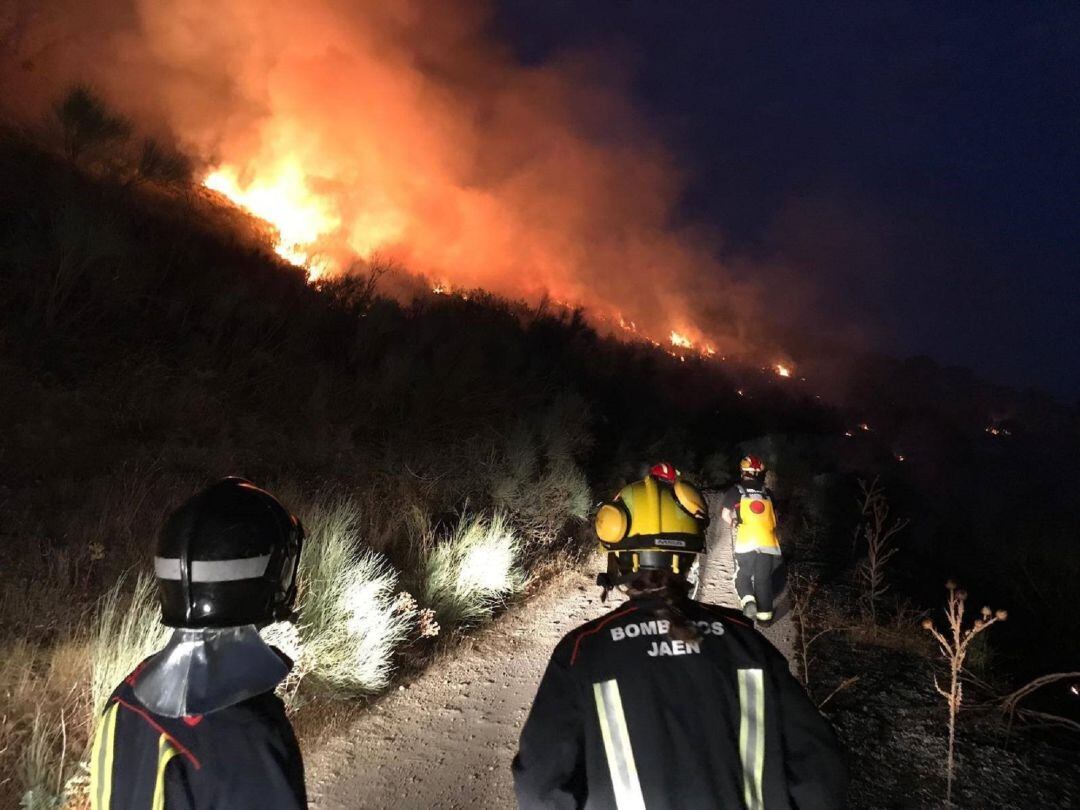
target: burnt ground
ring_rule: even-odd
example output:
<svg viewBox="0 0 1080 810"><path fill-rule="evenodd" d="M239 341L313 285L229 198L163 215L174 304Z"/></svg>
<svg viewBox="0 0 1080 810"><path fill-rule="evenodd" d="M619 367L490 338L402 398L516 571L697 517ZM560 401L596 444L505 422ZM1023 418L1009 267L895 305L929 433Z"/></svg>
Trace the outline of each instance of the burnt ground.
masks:
<svg viewBox="0 0 1080 810"><path fill-rule="evenodd" d="M858 674L860 680L831 699L824 708L849 750L851 781L851 808L944 808L947 735L945 702L933 690L934 663L912 650L832 640L817 653L820 678L819 700L844 679ZM957 735L957 766L953 806L975 809L1080 808L1080 758L1076 738L1009 729L995 710L974 708L960 712Z"/></svg>

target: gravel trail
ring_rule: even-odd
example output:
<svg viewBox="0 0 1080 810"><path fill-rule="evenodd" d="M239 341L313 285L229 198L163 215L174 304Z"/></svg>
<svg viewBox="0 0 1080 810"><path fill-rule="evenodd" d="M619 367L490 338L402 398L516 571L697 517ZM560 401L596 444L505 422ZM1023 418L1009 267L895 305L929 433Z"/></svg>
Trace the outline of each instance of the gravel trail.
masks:
<svg viewBox="0 0 1080 810"><path fill-rule="evenodd" d="M342 735L306 756L311 804L317 810L344 810L348 808L392 808L446 810L453 808L515 808L509 765L517 747L518 736L553 647L567 631L610 610L620 597L615 593L605 606L591 575L576 573L559 576L527 602L517 605L463 642L446 661L433 665L405 686L376 703ZM713 528L709 546L714 549L704 562L702 601L734 606L733 562L726 533ZM766 634L790 658L788 620L780 619ZM597 555L588 571L600 570L602 559Z"/></svg>

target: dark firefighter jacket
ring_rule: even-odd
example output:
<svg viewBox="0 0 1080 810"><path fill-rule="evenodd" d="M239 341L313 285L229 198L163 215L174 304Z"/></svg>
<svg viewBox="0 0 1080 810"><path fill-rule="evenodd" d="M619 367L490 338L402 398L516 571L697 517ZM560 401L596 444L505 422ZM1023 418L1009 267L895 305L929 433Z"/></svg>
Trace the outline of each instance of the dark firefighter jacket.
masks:
<svg viewBox="0 0 1080 810"><path fill-rule="evenodd" d="M297 742L280 700L272 693L263 693L207 715L171 718L151 713L136 699L133 688L139 673L138 669L114 691L99 722L92 753L91 799L93 810L289 810L307 807L302 760Z"/></svg>
<svg viewBox="0 0 1080 810"><path fill-rule="evenodd" d="M725 609L687 601L683 609L701 630L699 642L680 642L667 637L664 602L644 599L632 601L568 634L556 647L521 735L519 751L512 768L520 808L588 808L598 810L700 810L744 808L748 810L833 810L844 806L846 775L843 755L833 731L789 672L787 661L738 614Z"/></svg>

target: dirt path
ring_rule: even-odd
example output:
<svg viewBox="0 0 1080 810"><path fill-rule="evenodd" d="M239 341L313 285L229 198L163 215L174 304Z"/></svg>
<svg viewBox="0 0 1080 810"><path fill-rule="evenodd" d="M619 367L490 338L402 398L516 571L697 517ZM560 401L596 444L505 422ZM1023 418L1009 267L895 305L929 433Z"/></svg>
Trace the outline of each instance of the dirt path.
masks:
<svg viewBox="0 0 1080 810"><path fill-rule="evenodd" d="M509 767L517 746L518 736L550 654L558 640L572 628L611 609L612 602L602 605L591 575L567 574L552 582L527 603L518 605L469 639L446 661L431 667L406 686L379 702L350 728L348 733L307 756L309 790L312 806L318 810L344 810L348 808L448 809L453 808L511 808L515 806ZM722 535L711 542L715 550L705 562L703 601L734 605L733 566L729 544ZM767 634L787 655L788 651L786 620L780 620ZM589 570L599 570L600 557Z"/></svg>
<svg viewBox="0 0 1080 810"><path fill-rule="evenodd" d="M509 768L521 728L552 649L566 631L611 609L599 602L599 590L586 575L564 575L463 643L452 657L427 669L411 683L377 704L350 728L348 733L307 758L309 791L312 806L321 810L353 808L509 808L515 807Z"/></svg>

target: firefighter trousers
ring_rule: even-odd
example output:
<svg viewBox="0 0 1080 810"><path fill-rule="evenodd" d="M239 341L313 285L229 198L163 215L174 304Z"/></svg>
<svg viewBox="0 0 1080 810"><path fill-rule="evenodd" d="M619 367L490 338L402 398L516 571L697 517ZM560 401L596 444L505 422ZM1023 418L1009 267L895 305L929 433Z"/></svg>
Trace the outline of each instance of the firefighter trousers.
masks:
<svg viewBox="0 0 1080 810"><path fill-rule="evenodd" d="M762 618L772 615L775 592L773 584L774 573L781 563L781 556L755 551L735 553L736 572L735 577L735 586L740 602L740 606L744 606L751 600L755 602L758 614L766 614Z"/></svg>

